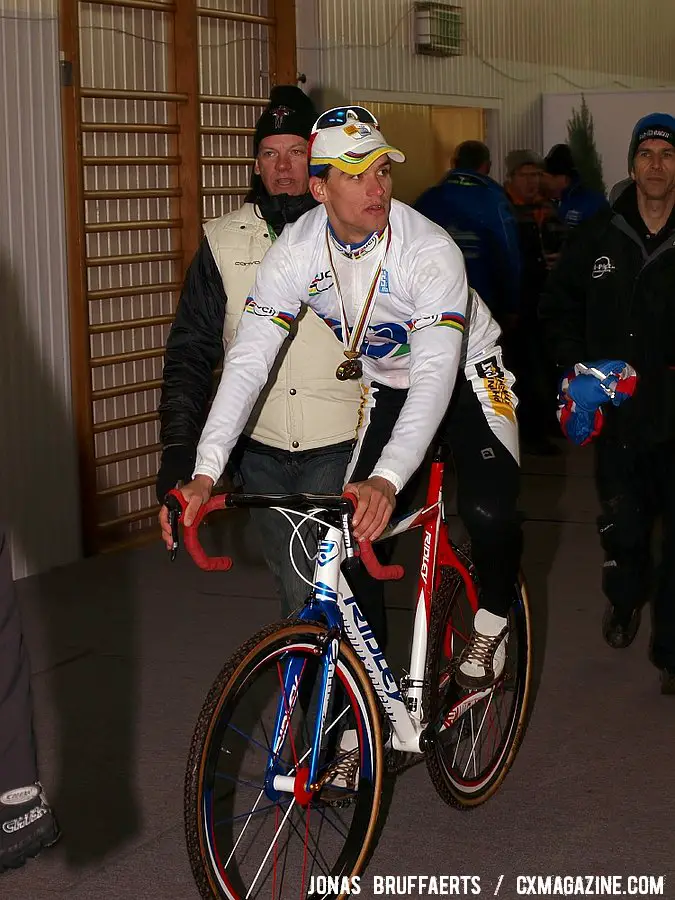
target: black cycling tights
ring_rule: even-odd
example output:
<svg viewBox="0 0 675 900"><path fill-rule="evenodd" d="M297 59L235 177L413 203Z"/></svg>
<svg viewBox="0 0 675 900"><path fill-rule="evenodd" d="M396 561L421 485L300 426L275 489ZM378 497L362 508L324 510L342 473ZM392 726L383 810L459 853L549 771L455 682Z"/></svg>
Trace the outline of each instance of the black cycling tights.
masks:
<svg viewBox="0 0 675 900"><path fill-rule="evenodd" d="M506 616L514 595L522 548L522 532L517 506L520 476L518 463L493 432L470 383L462 379L456 390L448 412L439 432L442 440L451 450L456 471L458 511L471 540L473 558L481 590L481 606L500 616ZM349 481L360 481L369 477L390 437L408 392L373 384L372 389L375 399L364 436L354 451L359 455ZM370 589L360 597L366 615L382 648L386 645L386 624L384 610L383 585L365 576ZM395 515L399 516L410 510L422 473L418 473L398 496Z"/></svg>

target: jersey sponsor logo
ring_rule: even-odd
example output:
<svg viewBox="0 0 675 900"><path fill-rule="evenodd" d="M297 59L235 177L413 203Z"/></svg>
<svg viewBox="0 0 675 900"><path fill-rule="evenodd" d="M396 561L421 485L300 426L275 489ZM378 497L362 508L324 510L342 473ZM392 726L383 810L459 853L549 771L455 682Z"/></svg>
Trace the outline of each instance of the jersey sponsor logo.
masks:
<svg viewBox="0 0 675 900"><path fill-rule="evenodd" d="M361 258L369 253L383 240L387 233L386 228L381 231L374 232L362 243L355 246L351 244L343 244L333 237L332 242L336 248L344 257L356 260Z"/></svg>
<svg viewBox="0 0 675 900"><path fill-rule="evenodd" d="M364 356L373 359L381 359L394 357L409 353L410 348L408 341L409 332L408 323L380 323L369 327L366 338L362 345L362 352Z"/></svg>
<svg viewBox="0 0 675 900"><path fill-rule="evenodd" d="M333 278L331 270L317 273L312 280L309 286L308 293L310 297L311 297L328 290L333 287Z"/></svg>
<svg viewBox="0 0 675 900"><path fill-rule="evenodd" d="M380 242L383 239L385 231L375 232L363 243L359 246L352 248L351 245L345 247L339 246L338 248L346 257L354 259L359 259L363 257L373 250Z"/></svg>
<svg viewBox="0 0 675 900"><path fill-rule="evenodd" d="M398 356L409 352L408 335L410 328L408 323L381 323L369 327L361 348L362 355L375 359ZM332 330L338 340L342 343L343 337L341 322L328 316L322 316L323 320Z"/></svg>
<svg viewBox="0 0 675 900"><path fill-rule="evenodd" d="M420 291L430 282L431 282L441 275L441 271L435 259L428 260L424 266L419 272L417 276L416 287Z"/></svg>
<svg viewBox="0 0 675 900"><path fill-rule="evenodd" d="M245 306L244 312L256 315L261 318L265 318L269 319L285 331L289 332L295 317L290 313L281 311L271 307L258 304L253 298L249 297Z"/></svg>
<svg viewBox="0 0 675 900"><path fill-rule="evenodd" d="M515 409L514 398L506 379L504 371L497 356L490 356L475 364L476 373L482 380L490 405L496 414L515 422Z"/></svg>
<svg viewBox="0 0 675 900"><path fill-rule="evenodd" d="M601 279L611 274L617 269L608 256L602 256L595 260L591 274L592 279Z"/></svg>
<svg viewBox="0 0 675 900"><path fill-rule="evenodd" d="M496 356L488 357L476 364L476 371L479 377L484 379L491 378L504 378L505 373L498 360Z"/></svg>
<svg viewBox="0 0 675 900"><path fill-rule="evenodd" d="M419 331L426 327L439 325L450 327L463 333L464 329L465 317L459 313L443 312L445 313L436 314L419 318L410 322L409 325L411 331Z"/></svg>
<svg viewBox="0 0 675 900"><path fill-rule="evenodd" d="M249 267L247 266L259 265L261 261L259 260L249 260L247 261L235 261L234 265L236 266Z"/></svg>
<svg viewBox="0 0 675 900"><path fill-rule="evenodd" d="M389 280L389 275L387 270L383 269L381 274L379 286L379 293L390 293Z"/></svg>
<svg viewBox="0 0 675 900"><path fill-rule="evenodd" d="M464 328L465 318L462 314L453 312L444 312L401 323L387 322L375 324L369 326L361 348L362 355L372 359L392 358L408 354L410 350L409 338L411 333L433 326L444 326L463 332ZM342 341L342 329L340 321L328 316L322 316L325 323L331 328L338 340Z"/></svg>

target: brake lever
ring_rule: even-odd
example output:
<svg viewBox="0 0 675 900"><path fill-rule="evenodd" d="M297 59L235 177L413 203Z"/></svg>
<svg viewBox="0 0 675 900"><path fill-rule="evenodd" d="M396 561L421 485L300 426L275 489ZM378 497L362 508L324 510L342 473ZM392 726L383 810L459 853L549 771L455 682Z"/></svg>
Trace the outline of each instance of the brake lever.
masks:
<svg viewBox="0 0 675 900"><path fill-rule="evenodd" d="M171 562L175 561L180 545L180 540L179 521L183 510L180 502L173 492L166 496L165 501L168 511L169 523L171 528L172 538L172 546L170 552L170 558Z"/></svg>

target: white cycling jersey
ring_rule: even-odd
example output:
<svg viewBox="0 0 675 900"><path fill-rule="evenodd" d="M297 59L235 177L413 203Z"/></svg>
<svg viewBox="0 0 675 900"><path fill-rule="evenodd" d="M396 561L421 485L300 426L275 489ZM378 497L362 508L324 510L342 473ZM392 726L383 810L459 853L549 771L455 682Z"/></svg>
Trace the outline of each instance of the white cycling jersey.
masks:
<svg viewBox="0 0 675 900"><path fill-rule="evenodd" d="M364 389L374 382L409 391L393 433L372 473L389 479L398 492L417 469L447 409L460 365L474 369L493 352L501 331L483 302L473 291L470 300L462 253L445 231L405 204L393 200L386 232L372 235L359 246L341 244L331 231L323 205L287 227L262 260L234 341L228 346L220 384L199 444L194 474L205 474L217 481L265 383L276 356L304 303L311 307L342 342L342 322L339 296L334 277L334 267L350 329L364 304L375 275L382 264L373 311L362 347Z"/></svg>

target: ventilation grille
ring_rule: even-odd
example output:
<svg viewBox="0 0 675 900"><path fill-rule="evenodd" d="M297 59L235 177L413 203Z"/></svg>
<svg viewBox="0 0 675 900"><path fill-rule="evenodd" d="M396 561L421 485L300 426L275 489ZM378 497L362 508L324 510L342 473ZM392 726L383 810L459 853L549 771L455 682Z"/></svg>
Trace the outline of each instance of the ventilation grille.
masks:
<svg viewBox="0 0 675 900"><path fill-rule="evenodd" d="M463 54L463 23L461 7L440 2L426 2L414 3L416 27L416 53L435 56L457 56Z"/></svg>

